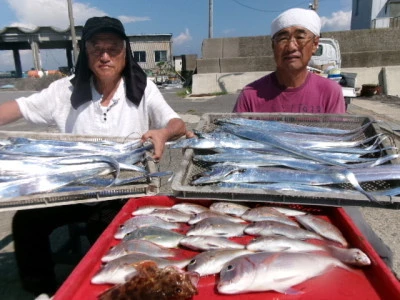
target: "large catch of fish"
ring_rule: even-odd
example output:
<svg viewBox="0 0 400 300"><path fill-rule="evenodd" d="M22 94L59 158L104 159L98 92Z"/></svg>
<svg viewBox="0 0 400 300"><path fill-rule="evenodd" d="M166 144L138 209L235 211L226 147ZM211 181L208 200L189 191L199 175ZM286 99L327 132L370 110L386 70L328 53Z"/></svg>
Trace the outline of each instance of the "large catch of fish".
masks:
<svg viewBox="0 0 400 300"><path fill-rule="evenodd" d="M106 285L100 299L137 299L138 294L146 291L148 299L156 299L165 288L165 294L171 290L171 285L178 285L177 275L164 272L162 284L155 277L166 268L180 269L180 286L185 286L187 290L178 297L169 299L189 299L197 293L201 296L196 275L201 278L211 276L215 277L215 292L221 294L242 294L250 292L276 292L282 294L297 294L306 293L308 289L298 290L296 286L309 280L336 271L348 273L352 276L360 276L359 269L371 264L370 258L362 250L353 247L338 228L330 221L328 217L303 207L274 206L261 204L217 201L206 205L196 202L178 202L171 205L157 205L151 204L138 206L124 222L120 224L114 233L114 244L102 254L100 266L91 278L91 285ZM143 266L151 262L157 267L158 271L151 270L150 278L143 279ZM153 292L149 292L149 280L158 286Z"/></svg>
<svg viewBox="0 0 400 300"><path fill-rule="evenodd" d="M207 132L195 132L197 136L193 138L172 142L170 148L194 149L191 159L193 166L202 166L203 170L196 173L188 173L186 178L190 186L199 187L207 187L213 192L240 189L248 190L251 196L252 190L275 191L289 191L301 194L302 192L319 193L329 195L336 194L363 195L370 201L376 202L378 196L393 196L400 195L400 169L398 149L390 140L390 136L380 133L368 136L367 131L373 121L350 129L341 129L325 127L318 127L318 123L308 126L284 122L236 117L216 118L208 127ZM374 185L375 182L384 183Z"/></svg>
<svg viewBox="0 0 400 300"><path fill-rule="evenodd" d="M24 138L20 137L11 137L0 140L0 201L16 197L43 193L69 191L92 190L144 181L151 177L171 175L170 172L149 173L145 167L146 153L152 149L152 143L144 144L139 140L130 141L125 143L120 143L109 141L90 142ZM125 176L120 176L123 171Z"/></svg>

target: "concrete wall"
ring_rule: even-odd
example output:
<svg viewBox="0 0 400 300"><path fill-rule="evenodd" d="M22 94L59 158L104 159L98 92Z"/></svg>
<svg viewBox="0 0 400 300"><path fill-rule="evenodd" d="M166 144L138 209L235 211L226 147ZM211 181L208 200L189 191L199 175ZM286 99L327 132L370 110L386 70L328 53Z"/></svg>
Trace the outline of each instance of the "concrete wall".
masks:
<svg viewBox="0 0 400 300"><path fill-rule="evenodd" d="M245 82L254 77L251 73L258 74L267 74L275 69L270 36L256 36L252 37L218 38L204 40L202 47L202 58L197 60L197 73L193 76L192 94L198 94L220 92L235 92L243 87L241 83ZM383 74L383 67L388 67L385 72L392 76L400 71L400 28L375 29L357 30L321 33L323 37L334 38L339 41L342 57L342 70L359 70L357 78L358 88L363 84L385 84ZM390 87L384 87L384 90L390 91L391 95L400 94ZM220 79L221 75L225 79L222 85ZM226 76L230 73L236 74L233 76ZM205 79L209 73L209 79Z"/></svg>
<svg viewBox="0 0 400 300"><path fill-rule="evenodd" d="M235 93L239 91L247 84L261 77L270 73L272 71L265 71L261 72L247 72L225 73L194 74L193 77L192 93L195 95L204 94L209 94L222 92ZM361 89L363 84L376 84L383 87L383 92L388 95L400 96L400 86L399 82L400 76L400 66L389 66L387 67L353 68L342 68L342 72L357 73L356 81L355 85L356 89Z"/></svg>

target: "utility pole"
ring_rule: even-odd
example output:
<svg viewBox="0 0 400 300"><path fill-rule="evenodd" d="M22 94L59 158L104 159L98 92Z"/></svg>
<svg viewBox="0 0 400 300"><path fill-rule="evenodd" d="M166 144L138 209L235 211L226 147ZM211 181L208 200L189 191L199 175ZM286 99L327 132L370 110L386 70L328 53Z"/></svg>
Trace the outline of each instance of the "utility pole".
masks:
<svg viewBox="0 0 400 300"><path fill-rule="evenodd" d="M67 0L68 6L68 10L70 26L71 36L72 40L73 54L73 61L75 67L78 55L77 47L77 43L75 30L73 14L72 1L73 0Z"/></svg>
<svg viewBox="0 0 400 300"><path fill-rule="evenodd" d="M213 0L209 0L209 31L208 38L213 38Z"/></svg>
<svg viewBox="0 0 400 300"><path fill-rule="evenodd" d="M309 6L312 10L313 10L317 12L318 12L319 1L318 0L314 0L312 5L311 2Z"/></svg>

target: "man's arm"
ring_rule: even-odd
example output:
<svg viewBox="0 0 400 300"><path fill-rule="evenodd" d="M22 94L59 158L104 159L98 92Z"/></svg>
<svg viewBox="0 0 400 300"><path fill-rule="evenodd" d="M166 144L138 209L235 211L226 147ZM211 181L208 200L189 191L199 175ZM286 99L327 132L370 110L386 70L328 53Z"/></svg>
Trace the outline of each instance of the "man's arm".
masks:
<svg viewBox="0 0 400 300"><path fill-rule="evenodd" d="M4 125L10 123L19 119L23 117L21 112L19 106L15 100L11 100L4 103L0 105L0 125Z"/></svg>
<svg viewBox="0 0 400 300"><path fill-rule="evenodd" d="M185 124L181 119L177 118L173 118L167 123L166 127L159 129L150 130L141 137L143 142L149 139L151 139L154 146L154 153L153 158L157 160L161 158L164 150L165 144L167 141L177 139L186 134L186 128Z"/></svg>

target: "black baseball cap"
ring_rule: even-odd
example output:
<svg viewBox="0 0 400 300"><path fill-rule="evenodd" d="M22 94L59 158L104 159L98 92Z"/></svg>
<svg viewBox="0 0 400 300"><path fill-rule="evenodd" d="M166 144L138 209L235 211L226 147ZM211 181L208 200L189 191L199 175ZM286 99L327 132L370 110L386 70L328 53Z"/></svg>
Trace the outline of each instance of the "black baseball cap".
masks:
<svg viewBox="0 0 400 300"><path fill-rule="evenodd" d="M114 18L106 16L101 17L93 17L88 19L85 24L82 31L82 40L86 41L90 39L94 35L98 33L111 32L120 35L123 39L127 39L123 25L119 19Z"/></svg>

